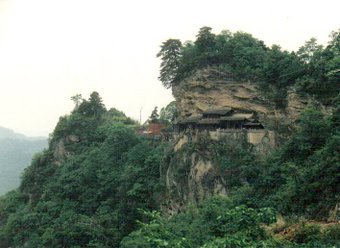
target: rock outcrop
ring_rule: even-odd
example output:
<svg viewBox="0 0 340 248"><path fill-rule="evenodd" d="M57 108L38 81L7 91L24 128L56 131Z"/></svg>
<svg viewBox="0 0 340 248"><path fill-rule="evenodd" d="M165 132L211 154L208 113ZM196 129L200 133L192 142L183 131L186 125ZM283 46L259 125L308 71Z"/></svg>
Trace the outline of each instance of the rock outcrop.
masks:
<svg viewBox="0 0 340 248"><path fill-rule="evenodd" d="M178 134L174 142L173 148L164 164L161 172L166 183L167 196L163 206L164 211L171 214L178 212L189 203L197 203L210 196L218 194L227 195L229 191L225 183L228 179L221 176L220 169L209 152L200 152L194 148L197 141L204 136L212 142L224 137L235 143L247 141L251 143L260 157L276 145L279 136L293 126L302 110L311 102L312 98L303 98L292 90L287 92L287 108L278 110L265 96L257 84L250 82L238 82L228 75L214 68L208 68L198 71L172 88L179 112L180 118L185 118L198 115L211 108L229 108L239 111L254 112L265 128L261 130L247 131L242 130L232 131L204 131L193 130Z"/></svg>
<svg viewBox="0 0 340 248"><path fill-rule="evenodd" d="M77 143L81 140L80 139L78 136L74 135L69 135L63 138L53 144L53 156L55 160L56 161L54 161L56 165L60 165L63 160L72 155L72 152L67 149L66 147L71 144Z"/></svg>
<svg viewBox="0 0 340 248"><path fill-rule="evenodd" d="M176 141L172 152L168 156L167 160L163 165L161 173L166 184L167 192L163 206L163 211L171 215L178 213L189 203L197 203L213 195L227 195L224 179L220 175L217 168L211 159L211 155L208 150L201 151L194 149L190 146L195 142L199 142L198 139L202 138L201 134L196 133L195 135L187 134L181 134Z"/></svg>
<svg viewBox="0 0 340 248"><path fill-rule="evenodd" d="M198 71L178 84L174 85L172 89L176 101L180 116L185 117L201 113L206 110L213 107L229 107L237 110L252 111L257 113L260 119L268 129L275 129L274 123L282 119L287 120L291 123L295 122L300 113L314 99L299 96L294 90L289 90L287 98L287 108L280 110L275 109L274 103L267 99L261 91L258 85L253 82L240 82L234 79L229 75L214 68L209 68Z"/></svg>

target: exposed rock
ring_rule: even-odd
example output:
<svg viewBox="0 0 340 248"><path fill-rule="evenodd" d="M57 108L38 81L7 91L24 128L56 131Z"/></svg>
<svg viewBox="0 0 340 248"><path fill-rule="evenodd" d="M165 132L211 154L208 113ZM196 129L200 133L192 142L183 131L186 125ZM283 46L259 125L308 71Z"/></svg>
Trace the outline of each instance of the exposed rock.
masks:
<svg viewBox="0 0 340 248"><path fill-rule="evenodd" d="M305 109L309 103L316 101L308 97L302 97L292 90L288 91L287 102L287 108L279 110L274 108L274 103L268 100L261 91L258 85L253 82L240 82L235 80L229 75L221 72L217 69L213 68L206 68L208 69L199 70L194 74L181 82L173 86L173 94L176 100L178 110L181 117L186 117L199 114L210 108L217 107L229 107L235 110L256 112L260 120L268 129L272 130L276 129L277 123L288 125L294 123L303 109Z"/></svg>
<svg viewBox="0 0 340 248"><path fill-rule="evenodd" d="M215 131L194 132L188 133L181 133L176 139L174 143L174 148L163 165L161 173L165 179L167 192L166 201L163 207L163 211L171 215L179 212L190 203L196 204L209 197L215 195L227 195L230 189L226 185L225 181L228 178L223 178L220 171L220 167L214 160L214 156L209 149L205 149L206 146L202 145L202 138L209 142L215 142L226 138L231 147L247 140L252 145L252 149L260 156L264 155L271 151L275 144L274 132L266 130L254 130L248 131L244 130L230 131L217 130ZM195 148L198 144L201 148Z"/></svg>
<svg viewBox="0 0 340 248"><path fill-rule="evenodd" d="M177 85L173 85L173 93L181 116L189 116L194 114L198 114L210 108L218 106L221 107L230 107L234 109L247 110L252 110L261 113L266 113L273 112L268 103L259 93L258 87L256 85L249 82L238 82L233 80L225 74L221 74L219 80L213 81L209 80L209 74L213 72L216 74L218 72L214 69L206 69L197 72L192 76L186 79Z"/></svg>
<svg viewBox="0 0 340 248"><path fill-rule="evenodd" d="M188 137L186 136L184 136L180 138L177 142L174 148L174 150L175 152L179 150L182 146L188 142Z"/></svg>
<svg viewBox="0 0 340 248"><path fill-rule="evenodd" d="M69 135L67 138L70 142L74 142L75 143L80 141L80 138L78 136L74 135Z"/></svg>
<svg viewBox="0 0 340 248"><path fill-rule="evenodd" d="M164 175L166 184L167 192L166 201L163 205L163 211L171 215L180 212L182 208L188 205L188 203L198 203L207 198L214 195L227 195L227 190L223 178L219 175L217 167L207 157L200 153L190 150L186 145L190 140L199 138L198 136L194 137L183 135L179 137L174 149L174 153L170 155L168 163L165 163L162 174Z"/></svg>
<svg viewBox="0 0 340 248"><path fill-rule="evenodd" d="M63 138L62 138L54 144L53 155L55 159L55 163L58 165L60 165L61 161L70 156L72 153L66 149L66 147L68 144L77 143L81 140L80 139L78 136L74 135L70 135Z"/></svg>
<svg viewBox="0 0 340 248"><path fill-rule="evenodd" d="M203 154L194 149L195 143L200 136L204 135L212 141L217 141L223 137L226 137L233 142L242 142L246 141L253 145L255 151L261 156L265 154L275 147L279 136L293 126L301 112L313 99L299 96L294 90L288 91L286 109L275 109L274 104L267 99L256 83L235 81L230 75L221 72L213 67L198 71L172 88L181 120L193 118L212 108L230 108L239 112L254 112L265 129L259 130L210 130L204 134L197 130L186 131L176 136L173 150L164 164L161 174L165 177L167 193L166 200L163 206L164 211L170 214L176 213L189 203L198 203L210 196L218 194L227 195L229 190L225 185L226 178L222 178L218 165L214 164L212 154Z"/></svg>
<svg viewBox="0 0 340 248"><path fill-rule="evenodd" d="M54 148L54 150L53 155L56 161L55 161L57 165L59 165L61 161L69 155L66 151L65 147L65 143L64 139L62 139L58 141Z"/></svg>

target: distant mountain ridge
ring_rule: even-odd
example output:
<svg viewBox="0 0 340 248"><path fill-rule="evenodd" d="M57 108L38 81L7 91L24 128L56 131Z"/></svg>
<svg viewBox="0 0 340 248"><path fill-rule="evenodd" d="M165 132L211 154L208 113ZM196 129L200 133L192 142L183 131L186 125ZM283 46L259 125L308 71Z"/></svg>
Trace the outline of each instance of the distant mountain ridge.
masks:
<svg viewBox="0 0 340 248"><path fill-rule="evenodd" d="M0 125L0 139L27 139L27 137L25 135L17 133L14 131L8 128L2 127Z"/></svg>
<svg viewBox="0 0 340 248"><path fill-rule="evenodd" d="M22 134L16 132L8 128L0 127L0 195L4 194L8 191L14 189L18 187L20 182L20 177L23 171L26 167L30 165L33 155L47 147L47 137L28 137Z"/></svg>
<svg viewBox="0 0 340 248"><path fill-rule="evenodd" d="M16 132L8 128L7 128L0 126L0 140L3 139L13 139L30 140L39 140L46 139L46 137L27 137L26 135L19 133Z"/></svg>

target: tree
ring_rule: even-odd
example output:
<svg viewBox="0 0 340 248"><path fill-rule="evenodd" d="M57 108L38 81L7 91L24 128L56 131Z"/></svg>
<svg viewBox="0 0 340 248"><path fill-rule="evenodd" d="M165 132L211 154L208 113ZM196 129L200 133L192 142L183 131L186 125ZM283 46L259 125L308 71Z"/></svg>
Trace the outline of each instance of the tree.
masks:
<svg viewBox="0 0 340 248"><path fill-rule="evenodd" d="M262 81L261 85L265 94L265 96L274 102L277 108L284 108L287 103L287 87L294 83L297 78L301 75L303 68L296 55L292 53L288 53L287 51L282 51L280 47L274 44L266 53L266 59L263 65L261 71L263 83Z"/></svg>
<svg viewBox="0 0 340 248"><path fill-rule="evenodd" d="M170 39L162 43L160 52L157 55L157 57L160 57L162 61L161 64L161 68L160 73L159 80L163 83L164 87L169 88L177 81L178 75L178 71L180 64L181 53L182 45L181 41L177 39Z"/></svg>
<svg viewBox="0 0 340 248"><path fill-rule="evenodd" d="M87 116L99 118L102 114L106 112L106 109L98 92L94 91L93 94L92 92L88 101L84 100L83 101L78 107L76 110L77 110L77 112Z"/></svg>
<svg viewBox="0 0 340 248"><path fill-rule="evenodd" d="M197 33L195 44L198 50L202 52L205 51L209 50L214 47L216 42L215 39L215 35L211 32L212 28L210 27L205 26L201 28L200 29L198 35Z"/></svg>
<svg viewBox="0 0 340 248"><path fill-rule="evenodd" d="M299 125L296 131L282 149L283 151L282 155L285 160L291 160L297 163L301 163L304 161L317 150L321 148L329 137L331 133L332 129L330 121L325 117L324 113L319 110L317 106L311 106L301 113L299 120Z"/></svg>
<svg viewBox="0 0 340 248"><path fill-rule="evenodd" d="M158 111L158 107L156 106L152 112L149 118L149 122L154 123L158 122L159 116Z"/></svg>
<svg viewBox="0 0 340 248"><path fill-rule="evenodd" d="M315 56L322 51L322 45L317 44L317 40L315 38L311 38L309 41L305 42L305 45L299 48L297 54L303 62L307 64L310 63Z"/></svg>
<svg viewBox="0 0 340 248"><path fill-rule="evenodd" d="M216 64L218 60L218 54L216 44L216 36L212 33L211 32L212 28L204 26L205 27L200 28L198 35L196 37L195 45L197 53L198 65L200 67Z"/></svg>
<svg viewBox="0 0 340 248"><path fill-rule="evenodd" d="M174 121L177 117L178 116L178 112L176 104L176 101L173 101L166 106L166 107L161 109L160 114L160 118L161 120L166 122L170 122Z"/></svg>
<svg viewBox="0 0 340 248"><path fill-rule="evenodd" d="M297 54L304 67L304 75L296 81L296 85L299 91L308 93L313 95L325 104L329 104L332 102L332 98L336 97L339 92L340 82L340 72L339 68L340 64L340 32L333 32L330 36L331 40L329 41L328 45L325 49L320 45L318 45L315 38L313 38L308 41L298 50Z"/></svg>
<svg viewBox="0 0 340 248"><path fill-rule="evenodd" d="M333 99L333 103L335 107L334 109L331 117L332 125L334 128L336 130L340 132L340 94L338 94L338 96Z"/></svg>
<svg viewBox="0 0 340 248"><path fill-rule="evenodd" d="M330 96L331 97L336 97L339 92L340 86L340 28L337 32L333 31L330 36L331 40L330 40L329 44L325 50L325 52L329 54L329 60L327 61L326 68L326 75L328 83L327 87L329 88Z"/></svg>
<svg viewBox="0 0 340 248"><path fill-rule="evenodd" d="M73 96L72 95L71 99L74 103L75 104L75 108L76 110L79 106L82 100L82 96L81 94L77 94Z"/></svg>
<svg viewBox="0 0 340 248"><path fill-rule="evenodd" d="M98 92L94 91L95 92L91 93L89 100L90 106L91 104L91 109L94 115L94 116L98 117L101 114L105 112L106 112L106 110L105 106L102 101L102 98L100 97Z"/></svg>

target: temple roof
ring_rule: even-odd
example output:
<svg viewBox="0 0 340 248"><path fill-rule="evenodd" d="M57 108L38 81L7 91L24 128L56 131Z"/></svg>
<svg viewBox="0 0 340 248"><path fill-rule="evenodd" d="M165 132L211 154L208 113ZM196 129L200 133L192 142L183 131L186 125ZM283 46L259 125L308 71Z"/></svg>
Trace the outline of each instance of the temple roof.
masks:
<svg viewBox="0 0 340 248"><path fill-rule="evenodd" d="M215 109L210 109L206 111L202 114L198 114L190 116L186 118L179 118L176 120L176 124L197 124L201 125L208 124L218 124L222 121L248 121L248 123L253 121L254 119L254 114L252 113L233 113L231 108L213 108ZM218 117L214 118L207 118L206 114L207 115L218 115Z"/></svg>
<svg viewBox="0 0 340 248"><path fill-rule="evenodd" d="M202 115L200 114L196 115L194 115L189 117L177 120L177 123L180 124L191 124L196 123L200 120L202 119Z"/></svg>
<svg viewBox="0 0 340 248"><path fill-rule="evenodd" d="M219 124L220 122L220 120L219 119L215 119L209 118L210 119L206 118L208 119L201 119L198 123L199 125L210 124Z"/></svg>
<svg viewBox="0 0 340 248"><path fill-rule="evenodd" d="M220 117L220 120L225 121L229 121L248 120L252 118L253 118L253 114L249 113L237 113L235 114L234 114L230 116L224 116Z"/></svg>
<svg viewBox="0 0 340 248"><path fill-rule="evenodd" d="M250 123L248 122L243 125L245 126L264 126L260 123Z"/></svg>
<svg viewBox="0 0 340 248"><path fill-rule="evenodd" d="M210 108L203 112L203 115L223 115L221 116L229 114L232 110L232 109L228 107L223 107L225 108Z"/></svg>

